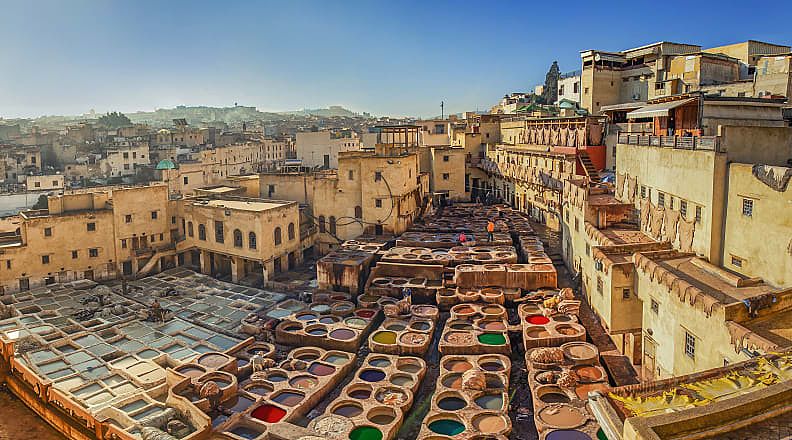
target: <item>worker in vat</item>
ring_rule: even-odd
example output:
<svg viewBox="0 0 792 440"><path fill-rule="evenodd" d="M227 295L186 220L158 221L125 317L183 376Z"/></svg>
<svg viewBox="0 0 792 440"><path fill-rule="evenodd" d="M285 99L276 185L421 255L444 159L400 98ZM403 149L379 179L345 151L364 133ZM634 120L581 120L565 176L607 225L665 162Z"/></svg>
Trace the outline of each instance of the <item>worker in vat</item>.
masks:
<svg viewBox="0 0 792 440"><path fill-rule="evenodd" d="M412 289L408 287L406 287L402 289L403 300L404 300L410 305L412 305L411 299L412 295Z"/></svg>
<svg viewBox="0 0 792 440"><path fill-rule="evenodd" d="M463 245L466 243L467 239L466 235L465 235L464 231L462 232L460 232L457 237L457 241L459 245Z"/></svg>
<svg viewBox="0 0 792 440"><path fill-rule="evenodd" d="M486 227L488 236L488 242L492 242L494 238L493 234L495 229L495 225L493 221L489 220Z"/></svg>

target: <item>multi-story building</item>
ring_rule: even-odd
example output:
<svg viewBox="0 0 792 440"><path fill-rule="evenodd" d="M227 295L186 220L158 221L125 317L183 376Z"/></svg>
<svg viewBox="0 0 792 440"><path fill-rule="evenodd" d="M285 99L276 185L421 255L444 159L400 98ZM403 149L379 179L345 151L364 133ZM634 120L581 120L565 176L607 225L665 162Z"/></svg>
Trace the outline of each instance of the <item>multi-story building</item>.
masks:
<svg viewBox="0 0 792 440"><path fill-rule="evenodd" d="M41 191L60 190L64 189L64 176L61 174L54 174L50 175L30 175L26 176L25 184L28 191Z"/></svg>
<svg viewBox="0 0 792 440"><path fill-rule="evenodd" d="M148 141L138 138L129 139L119 137L114 140L112 145L105 150L106 157L101 160L100 165L101 174L106 177L120 177L135 176L137 168L149 165L150 161L149 154L149 146Z"/></svg>
<svg viewBox="0 0 792 440"><path fill-rule="evenodd" d="M337 132L326 130L313 132L297 132L296 137L295 146L296 158L302 161L303 166L312 168L319 167L327 169L338 168L338 164L339 153L343 152L360 150L361 144L361 139L353 132Z"/></svg>
<svg viewBox="0 0 792 440"><path fill-rule="evenodd" d="M558 101L554 104L558 104L562 100L567 100L579 104L581 103L581 77L582 71L578 70L577 71L569 72L561 74L558 81L557 88Z"/></svg>

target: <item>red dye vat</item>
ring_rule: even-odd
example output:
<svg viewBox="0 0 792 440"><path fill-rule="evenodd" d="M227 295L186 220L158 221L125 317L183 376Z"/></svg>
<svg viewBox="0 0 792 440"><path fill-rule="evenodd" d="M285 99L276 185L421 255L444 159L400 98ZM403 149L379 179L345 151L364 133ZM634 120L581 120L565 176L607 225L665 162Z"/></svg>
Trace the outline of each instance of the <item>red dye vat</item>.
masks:
<svg viewBox="0 0 792 440"><path fill-rule="evenodd" d="M358 310L356 313L357 316L364 318L370 318L375 314L375 310L364 309L362 310Z"/></svg>
<svg viewBox="0 0 792 440"><path fill-rule="evenodd" d="M532 315L527 318L528 323L535 325L543 325L549 323L549 318L546 317L542 315Z"/></svg>
<svg viewBox="0 0 792 440"><path fill-rule="evenodd" d="M257 408L251 413L252 417L265 422L270 423L276 423L280 421L286 415L286 411L280 408L273 405L265 404Z"/></svg>

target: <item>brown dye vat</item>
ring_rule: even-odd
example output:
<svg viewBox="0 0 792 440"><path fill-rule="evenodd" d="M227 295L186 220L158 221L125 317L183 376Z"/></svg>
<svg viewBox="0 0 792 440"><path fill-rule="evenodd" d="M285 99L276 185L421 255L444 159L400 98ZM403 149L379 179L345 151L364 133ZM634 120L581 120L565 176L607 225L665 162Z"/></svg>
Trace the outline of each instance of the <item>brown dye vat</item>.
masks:
<svg viewBox="0 0 792 440"><path fill-rule="evenodd" d="M329 335L332 338L340 340L344 340L344 341L353 339L357 335L353 330L346 329L340 328L342 329L337 329L332 331Z"/></svg>
<svg viewBox="0 0 792 440"><path fill-rule="evenodd" d="M597 382L603 380L604 376L602 370L594 366L586 365L572 367L572 371L576 373L579 378L579 381L583 383Z"/></svg>
<svg viewBox="0 0 792 440"><path fill-rule="evenodd" d="M474 335L470 333L466 332L453 332L453 331L446 334L445 340L451 344L460 345L472 345L474 342Z"/></svg>
<svg viewBox="0 0 792 440"><path fill-rule="evenodd" d="M587 420L586 415L579 409L567 404L554 404L541 409L536 415L538 420L548 426L556 428L568 428L566 429L576 428L584 424Z"/></svg>
<svg viewBox="0 0 792 440"><path fill-rule="evenodd" d="M350 418L357 416L363 413L363 409L360 405L353 403L349 402L345 402L336 406L331 412L334 414Z"/></svg>
<svg viewBox="0 0 792 440"><path fill-rule="evenodd" d="M540 339L549 337L550 333L543 327L531 327L526 330L525 333L528 338L536 339Z"/></svg>
<svg viewBox="0 0 792 440"><path fill-rule="evenodd" d="M454 372L464 372L472 368L472 364L465 360L455 360L447 361L444 365L447 370Z"/></svg>
<svg viewBox="0 0 792 440"><path fill-rule="evenodd" d="M572 342L561 345L561 347L566 357L570 360L576 363L588 363L592 362L597 358L598 354L596 347L588 343L576 342Z"/></svg>
<svg viewBox="0 0 792 440"><path fill-rule="evenodd" d="M452 373L444 376L441 381L442 385L448 388L457 389L461 389L462 381L462 374L458 373Z"/></svg>
<svg viewBox="0 0 792 440"><path fill-rule="evenodd" d="M293 387L299 389L310 389L315 387L320 382L317 378L313 376L306 375L304 376L298 376L291 379L288 383Z"/></svg>
<svg viewBox="0 0 792 440"><path fill-rule="evenodd" d="M283 391L275 395L270 398L275 402L284 405L284 406L293 407L300 403L305 397L303 394L294 392L287 391Z"/></svg>
<svg viewBox="0 0 792 440"><path fill-rule="evenodd" d="M176 371L181 374L191 378L195 378L199 377L204 374L206 370L200 367L187 364L177 368Z"/></svg>
<svg viewBox="0 0 792 440"><path fill-rule="evenodd" d="M572 336L577 335L582 333L580 330L568 325L557 325L559 326L555 326L555 331L563 335L570 336Z"/></svg>
<svg viewBox="0 0 792 440"><path fill-rule="evenodd" d="M506 329L506 325L501 321L483 321L485 322L481 323L480 327L485 330L504 330Z"/></svg>
<svg viewBox="0 0 792 440"><path fill-rule="evenodd" d="M422 345L427 341L428 335L420 333L410 332L402 334L399 340L403 343L407 345Z"/></svg>
<svg viewBox="0 0 792 440"><path fill-rule="evenodd" d="M486 413L474 417L472 421L473 426L479 431L485 434L499 433L509 426L503 416L495 414L490 414Z"/></svg>
<svg viewBox="0 0 792 440"><path fill-rule="evenodd" d="M229 360L226 356L219 354L213 353L209 353L203 355L198 358L198 363L203 366L208 367L206 368L216 369L228 362Z"/></svg>
<svg viewBox="0 0 792 440"><path fill-rule="evenodd" d="M390 408L381 407L377 408L373 408L368 412L367 419L373 423L379 425L388 425L396 419L396 412Z"/></svg>
<svg viewBox="0 0 792 440"><path fill-rule="evenodd" d="M575 392L579 399L583 400L587 400L589 392L595 391L606 392L610 387L605 383L592 383L580 385L575 388Z"/></svg>

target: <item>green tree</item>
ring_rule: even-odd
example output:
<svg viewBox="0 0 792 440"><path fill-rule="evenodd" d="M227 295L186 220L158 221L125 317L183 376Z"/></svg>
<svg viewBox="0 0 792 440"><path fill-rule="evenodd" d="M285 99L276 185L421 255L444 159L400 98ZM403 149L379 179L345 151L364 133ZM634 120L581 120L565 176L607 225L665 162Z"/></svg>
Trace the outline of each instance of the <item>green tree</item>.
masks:
<svg viewBox="0 0 792 440"><path fill-rule="evenodd" d="M131 120L125 115L119 112L109 112L102 116L98 119L98 123L108 128L118 128L132 125Z"/></svg>

